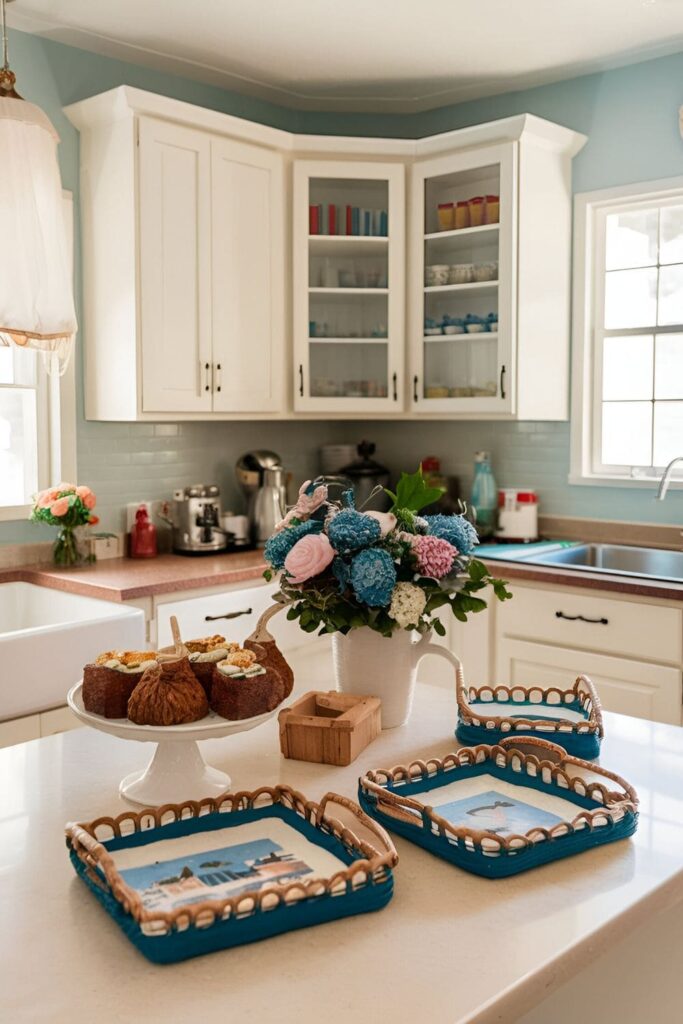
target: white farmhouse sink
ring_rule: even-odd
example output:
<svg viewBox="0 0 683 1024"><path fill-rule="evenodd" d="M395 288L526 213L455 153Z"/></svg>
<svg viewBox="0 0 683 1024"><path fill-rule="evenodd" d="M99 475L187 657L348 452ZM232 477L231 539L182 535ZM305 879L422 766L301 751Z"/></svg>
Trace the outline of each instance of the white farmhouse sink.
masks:
<svg viewBox="0 0 683 1024"><path fill-rule="evenodd" d="M22 716L64 704L67 692L81 676L84 664L108 649L144 649L146 645L143 610L92 598L58 591L23 582L0 583L0 720Z"/></svg>

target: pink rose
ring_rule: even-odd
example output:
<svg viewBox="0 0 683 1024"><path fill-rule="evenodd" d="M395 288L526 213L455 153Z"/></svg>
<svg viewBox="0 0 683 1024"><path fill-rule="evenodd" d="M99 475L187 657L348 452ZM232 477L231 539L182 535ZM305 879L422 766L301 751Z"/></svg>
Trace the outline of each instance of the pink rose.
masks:
<svg viewBox="0 0 683 1024"><path fill-rule="evenodd" d="M288 582L296 584L304 582L322 572L332 561L335 556L335 552L325 534L308 534L295 543L285 559L284 566L289 578Z"/></svg>
<svg viewBox="0 0 683 1024"><path fill-rule="evenodd" d="M86 509L91 510L96 506L96 497L90 489L86 487L79 487L76 491L77 495L81 500ZM86 492L88 493L81 493Z"/></svg>
<svg viewBox="0 0 683 1024"><path fill-rule="evenodd" d="M75 493L76 489L75 485L70 483L60 482L55 489L59 493L67 492L71 493Z"/></svg>
<svg viewBox="0 0 683 1024"><path fill-rule="evenodd" d="M57 492L53 489L49 489L39 493L36 502L38 508L43 509L48 508L57 497Z"/></svg>
<svg viewBox="0 0 683 1024"><path fill-rule="evenodd" d="M59 518L65 515L69 511L70 505L69 501L67 497L62 497L52 503L50 507L50 512L54 517Z"/></svg>

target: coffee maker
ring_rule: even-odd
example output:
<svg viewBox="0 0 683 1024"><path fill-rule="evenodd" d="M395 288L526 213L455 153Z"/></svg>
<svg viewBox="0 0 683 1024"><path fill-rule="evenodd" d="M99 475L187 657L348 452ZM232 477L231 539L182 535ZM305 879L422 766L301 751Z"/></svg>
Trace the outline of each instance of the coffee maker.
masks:
<svg viewBox="0 0 683 1024"><path fill-rule="evenodd" d="M247 452L241 456L236 465L236 478L246 497L251 542L257 546L263 546L272 534L276 525L285 514L286 500L285 472L281 464L280 456L269 450L257 450Z"/></svg>
<svg viewBox="0 0 683 1024"><path fill-rule="evenodd" d="M160 516L172 529L172 546L175 553L192 555L206 553L218 553L227 549L229 536L222 528L220 524L221 509L219 488L215 485L194 484L174 491L170 516Z"/></svg>

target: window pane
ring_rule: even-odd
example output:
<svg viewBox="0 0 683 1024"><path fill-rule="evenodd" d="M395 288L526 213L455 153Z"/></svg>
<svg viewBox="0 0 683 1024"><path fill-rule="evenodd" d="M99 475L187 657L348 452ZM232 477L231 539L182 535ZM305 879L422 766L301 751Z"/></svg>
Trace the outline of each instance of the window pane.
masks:
<svg viewBox="0 0 683 1024"><path fill-rule="evenodd" d="M663 334L656 337L655 375L655 399L683 399L683 334ZM683 450L683 438L681 446Z"/></svg>
<svg viewBox="0 0 683 1024"><path fill-rule="evenodd" d="M664 402L655 404L654 423L654 464L661 467L665 466L674 458L683 454L683 402Z"/></svg>
<svg viewBox="0 0 683 1024"><path fill-rule="evenodd" d="M0 384L14 384L14 375L13 352L12 348L5 346L0 346Z"/></svg>
<svg viewBox="0 0 683 1024"><path fill-rule="evenodd" d="M651 465L652 402L618 402L602 404L602 462L607 465Z"/></svg>
<svg viewBox="0 0 683 1024"><path fill-rule="evenodd" d="M652 399L653 351L653 335L647 335L622 337L618 336L604 338L603 347L603 399L607 400Z"/></svg>
<svg viewBox="0 0 683 1024"><path fill-rule="evenodd" d="M0 506L26 505L38 487L36 396L35 391L0 388Z"/></svg>
<svg viewBox="0 0 683 1024"><path fill-rule="evenodd" d="M605 295L605 328L610 329L639 327L654 324L656 316L656 303L657 269L613 271L606 274Z"/></svg>
<svg viewBox="0 0 683 1024"><path fill-rule="evenodd" d="M661 267L659 274L659 291L658 324L662 325L683 324L683 264Z"/></svg>
<svg viewBox="0 0 683 1024"><path fill-rule="evenodd" d="M660 215L660 254L659 259L661 264L683 262L683 206L670 206L661 208Z"/></svg>
<svg viewBox="0 0 683 1024"><path fill-rule="evenodd" d="M657 263L658 209L651 209L608 215L606 219L606 269L610 270L635 267L647 267Z"/></svg>

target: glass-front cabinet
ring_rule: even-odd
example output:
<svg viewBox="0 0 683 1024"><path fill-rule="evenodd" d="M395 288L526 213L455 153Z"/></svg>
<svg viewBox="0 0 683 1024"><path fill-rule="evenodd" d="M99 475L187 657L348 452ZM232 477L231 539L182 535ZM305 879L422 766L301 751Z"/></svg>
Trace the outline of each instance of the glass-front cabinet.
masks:
<svg viewBox="0 0 683 1024"><path fill-rule="evenodd" d="M314 412L396 412L403 409L405 261L404 168L399 164L332 161L297 161L294 166L293 243L295 410Z"/></svg>
<svg viewBox="0 0 683 1024"><path fill-rule="evenodd" d="M440 413L451 412L511 413L513 407L514 375L513 356L516 326L513 281L515 276L517 143L510 143L445 155L416 163L413 169L410 279L413 300L410 319L412 407L415 411Z"/></svg>

